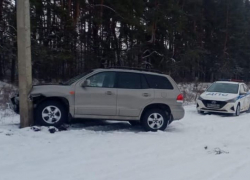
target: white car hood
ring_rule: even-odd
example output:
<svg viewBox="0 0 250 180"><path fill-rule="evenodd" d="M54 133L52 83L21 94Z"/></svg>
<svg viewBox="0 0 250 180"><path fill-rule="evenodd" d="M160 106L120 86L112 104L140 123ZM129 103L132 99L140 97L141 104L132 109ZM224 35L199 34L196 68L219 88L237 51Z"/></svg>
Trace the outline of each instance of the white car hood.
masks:
<svg viewBox="0 0 250 180"><path fill-rule="evenodd" d="M201 94L200 97L205 100L216 100L220 101L221 99L221 101L230 100L235 98L238 97L238 94L225 93L211 92L205 92Z"/></svg>

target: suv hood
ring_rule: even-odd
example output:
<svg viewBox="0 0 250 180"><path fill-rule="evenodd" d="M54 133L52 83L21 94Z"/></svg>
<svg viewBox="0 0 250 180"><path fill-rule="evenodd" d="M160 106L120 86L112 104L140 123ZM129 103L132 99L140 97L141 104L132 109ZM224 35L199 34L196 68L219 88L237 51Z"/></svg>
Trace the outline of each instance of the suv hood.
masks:
<svg viewBox="0 0 250 180"><path fill-rule="evenodd" d="M32 86L52 86L50 85L57 86L67 86L65 84L57 83L52 83L54 84L50 83L44 83L40 84L37 84Z"/></svg>
<svg viewBox="0 0 250 180"><path fill-rule="evenodd" d="M213 92L205 92L201 94L200 97L205 100L220 100L218 101L222 100L220 101L230 100L235 98L238 97L238 94L223 93Z"/></svg>
<svg viewBox="0 0 250 180"><path fill-rule="evenodd" d="M32 91L31 89L30 95L44 95L49 97L50 96L55 96L62 95L62 93L65 97L66 94L70 94L68 93L73 90L73 87L72 86L60 85L55 85L49 84L47 85L39 85L33 86Z"/></svg>

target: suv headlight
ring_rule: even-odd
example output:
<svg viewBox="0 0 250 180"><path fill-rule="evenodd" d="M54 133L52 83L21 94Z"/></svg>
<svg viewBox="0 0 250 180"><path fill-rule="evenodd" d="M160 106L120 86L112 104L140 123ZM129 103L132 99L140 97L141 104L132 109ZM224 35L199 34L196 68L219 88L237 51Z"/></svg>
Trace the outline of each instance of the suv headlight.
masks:
<svg viewBox="0 0 250 180"><path fill-rule="evenodd" d="M236 98L231 99L225 102L232 103L233 103L237 101L238 100L237 96Z"/></svg>

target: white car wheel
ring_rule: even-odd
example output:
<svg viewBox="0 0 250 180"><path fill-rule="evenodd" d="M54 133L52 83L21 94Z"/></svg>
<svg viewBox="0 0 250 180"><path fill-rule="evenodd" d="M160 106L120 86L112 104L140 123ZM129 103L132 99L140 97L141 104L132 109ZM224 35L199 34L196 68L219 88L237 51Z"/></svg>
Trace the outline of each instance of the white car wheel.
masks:
<svg viewBox="0 0 250 180"><path fill-rule="evenodd" d="M239 116L240 114L240 105L238 104L236 109L235 116Z"/></svg>

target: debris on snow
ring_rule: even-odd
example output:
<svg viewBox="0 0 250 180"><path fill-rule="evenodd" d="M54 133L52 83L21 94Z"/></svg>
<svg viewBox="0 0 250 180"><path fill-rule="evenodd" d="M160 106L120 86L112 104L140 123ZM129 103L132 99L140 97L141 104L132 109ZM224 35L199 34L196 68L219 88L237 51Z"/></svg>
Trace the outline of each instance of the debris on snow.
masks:
<svg viewBox="0 0 250 180"><path fill-rule="evenodd" d="M60 131L66 131L69 127L69 125L65 124L64 124L58 127L59 132Z"/></svg>
<svg viewBox="0 0 250 180"><path fill-rule="evenodd" d="M229 152L222 150L219 148L215 148L214 151L216 155L223 154L229 154Z"/></svg>
<svg viewBox="0 0 250 180"><path fill-rule="evenodd" d="M36 126L32 126L31 129L36 132L41 131L41 127Z"/></svg>
<svg viewBox="0 0 250 180"><path fill-rule="evenodd" d="M51 134L52 132L52 134L58 131L58 129L57 128L52 126L53 127L49 127L49 129L48 129Z"/></svg>
<svg viewBox="0 0 250 180"><path fill-rule="evenodd" d="M215 148L211 151L207 151L210 153L214 153L213 154L215 153L215 155L225 154L229 154L229 152L227 151L225 151L217 147ZM205 146L204 149L207 150L208 150L208 146Z"/></svg>

